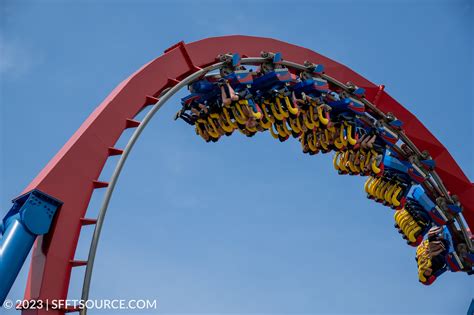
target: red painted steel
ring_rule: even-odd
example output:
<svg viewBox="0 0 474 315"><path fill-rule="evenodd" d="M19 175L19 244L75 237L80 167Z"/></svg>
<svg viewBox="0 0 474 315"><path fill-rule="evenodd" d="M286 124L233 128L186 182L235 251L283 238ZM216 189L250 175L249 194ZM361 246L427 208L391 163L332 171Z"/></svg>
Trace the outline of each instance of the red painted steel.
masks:
<svg viewBox="0 0 474 315"><path fill-rule="evenodd" d="M215 57L219 54L230 52L237 52L244 56L259 56L262 50L282 53L284 59L302 64L305 60L324 65L327 74L344 83L350 81L367 90L367 99L373 101L377 94L377 106L385 112L392 112L405 123L405 133L422 150L428 150L436 161L436 169L451 193L458 195L464 206L464 215L472 230L474 230L474 187L444 147L424 126L417 118L380 88L345 66L308 49L273 39L247 36L225 36L205 39L188 44L179 43L166 50L165 54L148 63L116 87L112 92L88 118L65 145L29 185L25 188L24 193L36 188L64 202L50 233L46 236L38 239L34 247L28 280L25 293L25 299L65 299L67 295L72 264L81 228L84 223L83 219L92 193L97 184L98 177L117 140L125 129L136 127L139 123L132 119L144 106L155 103L161 91L168 87L172 86L191 73L215 62ZM44 310L22 311L26 314L47 314ZM48 314L62 314L64 311L49 311Z"/></svg>

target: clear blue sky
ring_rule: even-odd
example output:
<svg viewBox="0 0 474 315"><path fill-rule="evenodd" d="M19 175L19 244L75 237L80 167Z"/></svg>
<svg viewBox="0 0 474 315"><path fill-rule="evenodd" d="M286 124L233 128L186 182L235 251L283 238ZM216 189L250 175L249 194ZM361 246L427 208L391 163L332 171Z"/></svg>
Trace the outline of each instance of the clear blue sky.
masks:
<svg viewBox="0 0 474 315"><path fill-rule="evenodd" d="M463 274L446 274L429 288L418 283L413 248L407 246L393 227L392 211L366 199L363 192L363 179L339 176L332 168L329 156L310 157L302 154L296 140L280 144L264 133L249 140L238 134L214 144L205 144L185 123L171 121L180 99L174 98L148 127L129 158L110 206L97 257L91 293L92 298L146 298L159 300L158 313L218 313L465 314L474 292L474 279ZM2 217L10 207L10 202L46 164L94 109L121 80L180 40L188 42L211 36L230 34L244 34L271 37L307 47L349 66L377 84L385 84L389 93L413 112L451 152L471 180L474 176L473 153L473 1L347 1L186 1L75 1L34 1L2 0L0 20L1 121L0 188ZM24 268L9 297L15 300L22 297L28 268ZM75 258L85 259L92 229L86 228ZM82 272L74 271L69 298L78 298ZM94 195L88 215L96 214L103 192ZM112 162L101 178L106 180L112 169Z"/></svg>

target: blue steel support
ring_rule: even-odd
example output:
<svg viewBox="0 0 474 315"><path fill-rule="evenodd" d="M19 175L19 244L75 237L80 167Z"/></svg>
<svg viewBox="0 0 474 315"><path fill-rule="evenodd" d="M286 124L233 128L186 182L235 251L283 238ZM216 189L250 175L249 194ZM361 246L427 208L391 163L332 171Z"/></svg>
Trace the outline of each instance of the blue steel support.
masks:
<svg viewBox="0 0 474 315"><path fill-rule="evenodd" d="M0 306L3 305L4 301L35 241L37 236L47 234L57 210L63 203L47 195L38 190L34 190L13 200L13 206L1 222L0 227L0 261Z"/></svg>
<svg viewBox="0 0 474 315"><path fill-rule="evenodd" d="M471 304L468 310L467 315L474 315L474 299L472 299Z"/></svg>

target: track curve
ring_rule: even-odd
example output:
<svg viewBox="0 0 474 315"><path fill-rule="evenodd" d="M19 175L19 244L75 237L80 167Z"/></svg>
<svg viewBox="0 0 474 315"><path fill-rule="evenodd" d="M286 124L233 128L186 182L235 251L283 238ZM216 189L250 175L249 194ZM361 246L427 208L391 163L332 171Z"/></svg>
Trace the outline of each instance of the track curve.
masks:
<svg viewBox="0 0 474 315"><path fill-rule="evenodd" d="M180 43L167 49L164 54L141 68L120 84L112 92L89 117L72 137L31 183L25 188L24 193L34 189L38 189L64 202L51 231L46 237L40 237L35 245L24 299L66 299L72 267L85 264L74 260L74 255L82 226L95 223L94 219L90 220L84 218L93 190L108 185L97 181L108 156L122 154L121 150L113 147L125 129L140 126L133 118L145 106L155 104L159 101L159 95L166 89L177 85L182 80L208 66L216 63L216 55L228 52L238 52L242 56L258 56L262 50L281 52L286 60L302 64L306 60L319 64L324 64L326 73L341 82L352 82L366 90L366 99L374 104L383 112L391 112L399 119L405 122L404 131L407 137L421 150L427 150L436 163L436 170L445 186L452 195L457 195L464 207L463 215L469 227L474 227L474 187L446 149L423 125L418 119L379 87L348 68L311 50L272 39L246 36L226 36L205 39L188 44ZM25 314L47 314L44 310L24 311ZM62 314L65 310L46 312L50 314Z"/></svg>

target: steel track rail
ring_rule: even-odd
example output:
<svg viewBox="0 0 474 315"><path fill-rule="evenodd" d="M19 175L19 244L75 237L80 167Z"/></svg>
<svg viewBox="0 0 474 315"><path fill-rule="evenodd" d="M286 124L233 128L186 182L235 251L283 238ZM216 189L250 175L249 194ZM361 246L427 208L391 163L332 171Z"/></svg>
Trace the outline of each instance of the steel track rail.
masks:
<svg viewBox="0 0 474 315"><path fill-rule="evenodd" d="M83 283L81 299L85 301L89 298L92 275L99 241L109 204L120 174L127 159L136 142L143 131L150 121L162 106L177 92L184 87L208 73L220 68L225 64L222 62L218 62L195 72L185 78L162 95L157 103L152 106L130 138L117 164L111 177L101 205L90 246L84 279ZM406 145L420 158L422 158L422 153L406 136L403 131L393 130ZM453 201L446 188L435 171L430 171L431 177L436 185L441 191L446 199ZM364 98L360 99L372 112L378 116L373 118L388 120L388 116L373 104ZM466 227L460 216L456 214L455 218L461 229L470 251L474 249L468 235ZM255 58L242 58L241 64L257 65L269 61L265 58L257 57ZM329 76L323 73L322 78L350 93L348 86ZM308 69L305 66L294 62L283 60L281 64L293 69L303 71ZM81 315L87 315L87 309L85 308L79 311Z"/></svg>
<svg viewBox="0 0 474 315"><path fill-rule="evenodd" d="M84 301L88 300L92 275L98 244L109 204L120 174L127 159L136 142L143 131L150 121L162 106L177 92L188 84L197 79L201 76L208 72L219 68L222 64L221 62L198 71L189 76L170 89L161 97L157 103L153 105L140 124L135 130L128 142L117 164L111 177L101 206L91 242L84 279L81 299ZM81 315L87 314L87 309L85 308L80 311Z"/></svg>

